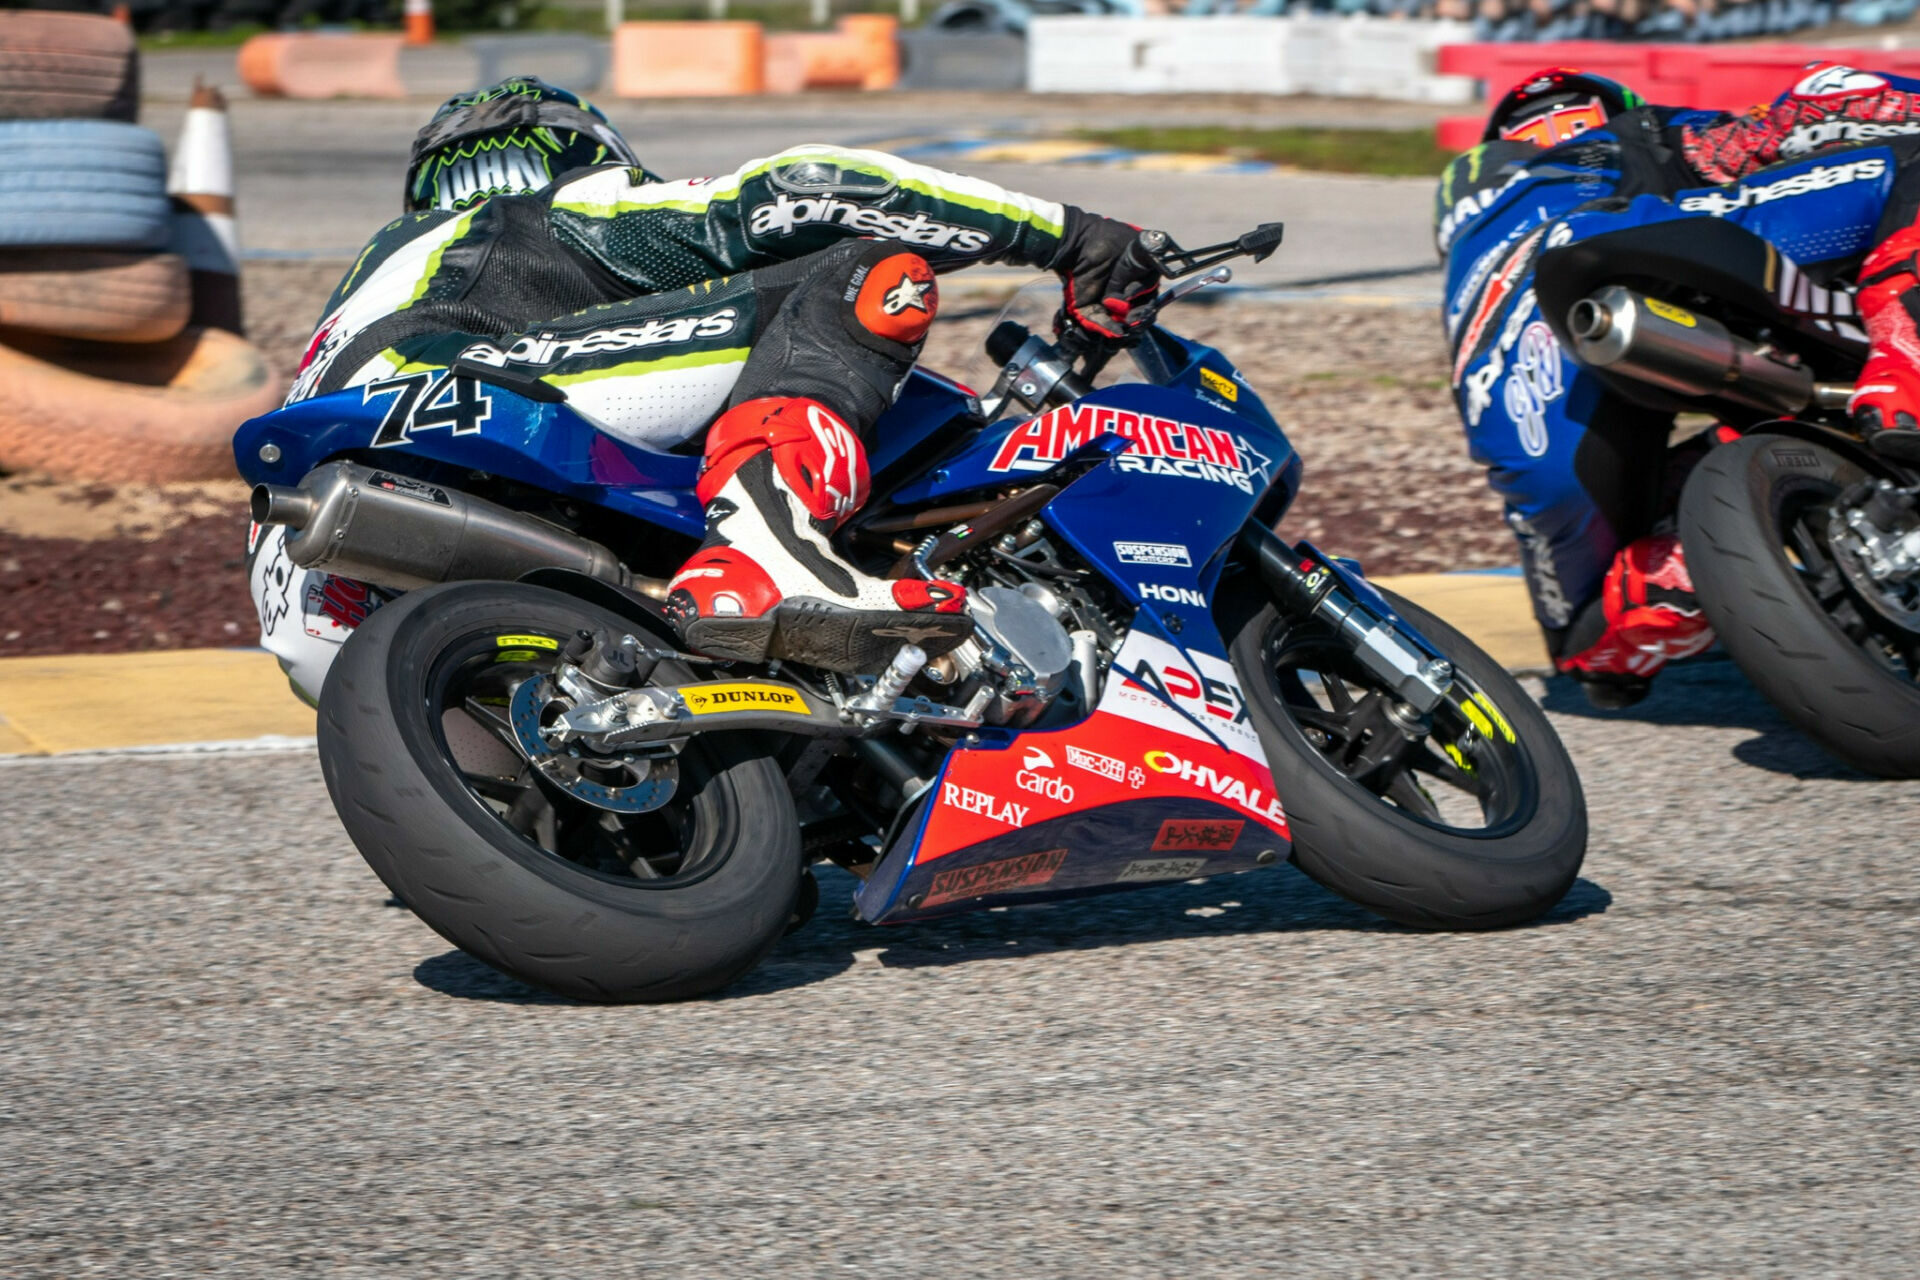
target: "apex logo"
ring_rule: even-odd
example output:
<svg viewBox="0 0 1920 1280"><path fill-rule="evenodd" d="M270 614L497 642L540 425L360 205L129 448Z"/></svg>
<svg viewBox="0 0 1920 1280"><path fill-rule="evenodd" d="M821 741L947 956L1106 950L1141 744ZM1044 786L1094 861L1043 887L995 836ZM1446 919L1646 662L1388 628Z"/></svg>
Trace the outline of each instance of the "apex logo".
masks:
<svg viewBox="0 0 1920 1280"><path fill-rule="evenodd" d="M1181 604L1202 608L1206 607L1207 602L1203 593L1195 589L1158 584L1142 583L1138 585L1141 598L1171 604Z"/></svg>

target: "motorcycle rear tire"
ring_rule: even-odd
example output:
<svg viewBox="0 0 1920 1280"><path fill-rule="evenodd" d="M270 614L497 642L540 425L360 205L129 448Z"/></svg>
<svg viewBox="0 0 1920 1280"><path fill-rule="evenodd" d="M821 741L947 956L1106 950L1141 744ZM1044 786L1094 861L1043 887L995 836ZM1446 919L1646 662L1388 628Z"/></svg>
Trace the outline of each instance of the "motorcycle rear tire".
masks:
<svg viewBox="0 0 1920 1280"><path fill-rule="evenodd" d="M1863 772L1887 778L1920 778L1920 688L1874 659L1826 614L1786 555L1782 518L1796 499L1832 497L1868 476L1860 466L1817 442L1760 433L1713 449L1691 472L1679 506L1681 537L1695 590L1722 646L1766 699L1801 732L1839 760Z"/></svg>
<svg viewBox="0 0 1920 1280"><path fill-rule="evenodd" d="M1498 836L1461 835L1429 825L1367 791L1340 771L1311 744L1268 680L1263 678L1263 638L1277 620L1273 606L1233 608L1227 618L1230 653L1286 812L1292 836L1292 862L1327 889L1396 923L1429 930L1480 930L1520 925L1549 911L1572 887L1584 858L1588 835L1585 799L1573 762L1537 704L1509 673L1465 636L1436 616L1383 589L1392 607L1504 711L1531 772L1532 790L1521 813Z"/></svg>
<svg viewBox="0 0 1920 1280"><path fill-rule="evenodd" d="M328 674L319 704L318 743L323 772L341 822L374 872L420 919L461 950L515 978L570 998L601 1003L658 1002L701 996L731 983L755 966L787 929L802 885L802 843L785 779L758 735L703 734L689 750L707 752L705 779L696 785L683 762L682 781L694 830L710 841L699 878L670 888L616 880L550 854L509 827L469 789L443 750L427 695L436 659L463 637L485 630L569 635L580 629L632 630L632 624L581 600L547 589L505 582L462 582L413 591L375 611L350 637Z"/></svg>

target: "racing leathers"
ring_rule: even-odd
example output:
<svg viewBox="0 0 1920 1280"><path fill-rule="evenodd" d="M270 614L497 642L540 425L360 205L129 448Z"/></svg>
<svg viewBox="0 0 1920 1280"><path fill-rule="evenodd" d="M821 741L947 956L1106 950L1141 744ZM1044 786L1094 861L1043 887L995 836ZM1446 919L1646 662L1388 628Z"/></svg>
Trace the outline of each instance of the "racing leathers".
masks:
<svg viewBox="0 0 1920 1280"><path fill-rule="evenodd" d="M826 539L867 497L864 437L899 391L938 308L937 272L992 260L1056 269L1082 287L1079 310L1092 327L1122 327L1142 285L1122 261L1135 233L1124 224L878 152L803 145L718 177L666 182L635 166L582 169L533 194L494 196L468 211L409 213L378 232L333 293L298 371L288 402L423 373L437 380L414 400L421 407L458 400L458 379L471 376L549 396L557 392L604 432L642 449L683 450L711 426L699 494L708 511L707 541L672 583L667 610L694 646L727 658L787 657L856 671L898 648L905 633L935 653L971 634L957 585L878 581L839 561ZM299 603L328 600L324 589L282 562L277 530L267 530L253 573L256 598L279 591L286 642L268 630L265 641L310 696L347 627L334 613ZM807 607L774 615L798 591Z"/></svg>
<svg viewBox="0 0 1920 1280"><path fill-rule="evenodd" d="M1436 243L1446 259L1446 327L1456 401L1475 459L1485 465L1518 541L1533 608L1558 668L1631 699L1664 664L1712 643L1672 527L1679 490L1700 443L1668 447L1673 415L1630 403L1563 353L1534 296L1533 271L1544 250L1611 231L1672 220L1713 217L1741 224L1777 249L1779 270L1766 282L1783 307L1868 356L1854 412L1879 449L1900 457L1897 437L1920 412L1920 346L1914 253L1920 244L1920 83L1828 66L1810 71L1772 106L1741 115L1652 107L1621 113L1601 128L1547 150L1510 142L1489 142L1454 160L1442 179L1436 216Z"/></svg>

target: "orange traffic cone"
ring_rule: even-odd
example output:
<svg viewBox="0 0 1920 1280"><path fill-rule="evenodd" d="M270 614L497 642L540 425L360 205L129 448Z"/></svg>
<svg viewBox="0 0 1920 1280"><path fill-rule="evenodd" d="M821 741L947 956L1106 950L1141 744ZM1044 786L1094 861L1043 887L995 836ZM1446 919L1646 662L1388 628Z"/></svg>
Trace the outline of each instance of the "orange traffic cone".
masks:
<svg viewBox="0 0 1920 1280"><path fill-rule="evenodd" d="M234 214L231 140L225 102L218 90L196 81L173 160L169 183L173 207L172 231L169 250L188 259L192 291L191 324L242 333L237 235Z"/></svg>
<svg viewBox="0 0 1920 1280"><path fill-rule="evenodd" d="M405 0L403 11L404 19L405 43L412 45L430 44L434 39L435 31L431 0Z"/></svg>

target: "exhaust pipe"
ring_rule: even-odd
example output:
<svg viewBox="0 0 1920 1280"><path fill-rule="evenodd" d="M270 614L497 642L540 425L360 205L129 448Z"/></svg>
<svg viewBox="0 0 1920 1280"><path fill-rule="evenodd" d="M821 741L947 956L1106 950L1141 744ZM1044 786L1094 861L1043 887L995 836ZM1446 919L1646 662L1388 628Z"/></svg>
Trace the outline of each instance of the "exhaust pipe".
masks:
<svg viewBox="0 0 1920 1280"><path fill-rule="evenodd" d="M287 525L286 551L296 566L401 589L463 579L516 579L535 569L560 567L620 585L630 584L630 574L609 549L547 522L451 489L347 462L333 462L315 468L294 487L259 484L251 493L250 512L255 523Z"/></svg>
<svg viewBox="0 0 1920 1280"><path fill-rule="evenodd" d="M1719 398L1769 413L1797 414L1815 401L1818 388L1809 370L1782 362L1753 342L1737 337L1713 319L1613 284L1575 303L1566 318L1576 359L1584 365L1622 375L1687 396Z"/></svg>

